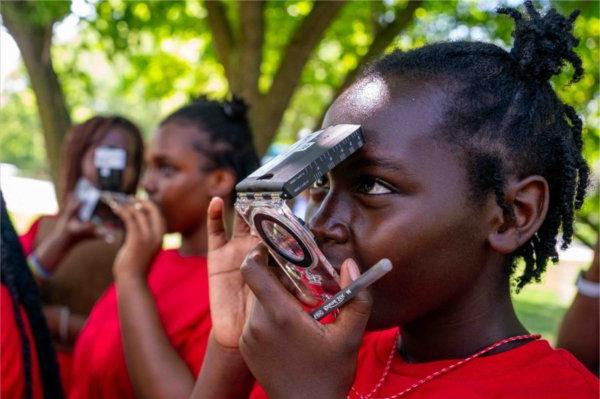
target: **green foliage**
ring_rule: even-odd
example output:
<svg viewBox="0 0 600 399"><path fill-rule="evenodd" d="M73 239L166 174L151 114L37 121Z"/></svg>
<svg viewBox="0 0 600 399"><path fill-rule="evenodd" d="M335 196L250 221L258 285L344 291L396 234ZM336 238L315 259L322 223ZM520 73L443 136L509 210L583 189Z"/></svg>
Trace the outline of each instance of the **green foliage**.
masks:
<svg viewBox="0 0 600 399"><path fill-rule="evenodd" d="M4 8L11 8L19 11L13 14L19 21L19 23L35 26L44 27L61 20L69 14L71 5L71 1L57 0L38 0L34 1L30 0L28 1L0 2L0 10L5 11Z"/></svg>
<svg viewBox="0 0 600 399"><path fill-rule="evenodd" d="M36 109L35 98L30 88L20 92L8 93L4 95L0 112L0 143L0 162L18 165L27 175L42 177L48 177L47 165L42 134L41 135L39 119Z"/></svg>

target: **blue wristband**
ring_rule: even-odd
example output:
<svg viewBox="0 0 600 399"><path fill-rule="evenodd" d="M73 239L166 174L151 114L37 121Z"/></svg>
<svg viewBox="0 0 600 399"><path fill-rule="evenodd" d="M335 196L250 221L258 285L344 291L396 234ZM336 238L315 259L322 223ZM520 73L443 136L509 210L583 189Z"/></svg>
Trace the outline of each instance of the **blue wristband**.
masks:
<svg viewBox="0 0 600 399"><path fill-rule="evenodd" d="M45 280L49 279L52 275L52 273L45 269L41 263L36 255L32 252L28 258L28 264L31 271L35 276L41 279Z"/></svg>

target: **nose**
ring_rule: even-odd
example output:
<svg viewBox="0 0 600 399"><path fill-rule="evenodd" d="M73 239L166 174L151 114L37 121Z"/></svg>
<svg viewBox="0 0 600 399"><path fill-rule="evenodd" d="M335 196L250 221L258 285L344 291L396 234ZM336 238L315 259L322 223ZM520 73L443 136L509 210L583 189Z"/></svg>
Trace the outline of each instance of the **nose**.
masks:
<svg viewBox="0 0 600 399"><path fill-rule="evenodd" d="M341 204L329 193L320 205L314 212L307 225L315 237L316 241L320 244L328 243L342 244L348 242L350 235L350 231Z"/></svg>
<svg viewBox="0 0 600 399"><path fill-rule="evenodd" d="M151 196L155 193L156 193L158 189L157 180L154 172L149 168L144 172L142 179L142 185L145 191Z"/></svg>

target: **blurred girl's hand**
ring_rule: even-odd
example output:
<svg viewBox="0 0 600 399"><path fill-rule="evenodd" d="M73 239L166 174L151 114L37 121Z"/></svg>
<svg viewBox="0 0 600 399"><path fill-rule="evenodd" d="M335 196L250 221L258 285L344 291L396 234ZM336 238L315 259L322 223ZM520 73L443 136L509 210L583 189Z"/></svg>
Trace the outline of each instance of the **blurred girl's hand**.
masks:
<svg viewBox="0 0 600 399"><path fill-rule="evenodd" d="M67 240L69 244L73 245L78 242L87 238L92 238L97 236L96 226L92 222L86 221L88 222L81 221L78 217L78 211L81 203L72 195L67 198L67 202L63 211L59 216L53 229L51 235L57 237L61 237L65 240Z"/></svg>
<svg viewBox="0 0 600 399"><path fill-rule="evenodd" d="M80 204L78 200L72 195L68 197L64 208L58 217L51 231L37 246L34 251L39 261L47 272L53 272L58 266L66 254L78 243L83 240L100 236L101 234L93 222L84 222L78 219L78 211ZM43 280L37 280L41 283Z"/></svg>
<svg viewBox="0 0 600 399"><path fill-rule="evenodd" d="M249 227L236 211L232 235L228 240L223 220L223 212L224 204L221 198L216 197L211 200L208 209L207 225L208 231L208 260L210 307L212 322L212 337L219 346L229 349L237 349L247 314L249 295L249 291L243 280L240 269L242 263L247 254L260 240L256 237L251 235Z"/></svg>
<svg viewBox="0 0 600 399"><path fill-rule="evenodd" d="M125 226L126 235L124 244L117 254L113 267L113 274L116 280L132 277L133 278L145 278L149 267L154 257L161 247L162 243L162 238L166 231L166 224L157 206L150 201L144 200L136 200L136 201L113 208L113 210L122 220Z"/></svg>

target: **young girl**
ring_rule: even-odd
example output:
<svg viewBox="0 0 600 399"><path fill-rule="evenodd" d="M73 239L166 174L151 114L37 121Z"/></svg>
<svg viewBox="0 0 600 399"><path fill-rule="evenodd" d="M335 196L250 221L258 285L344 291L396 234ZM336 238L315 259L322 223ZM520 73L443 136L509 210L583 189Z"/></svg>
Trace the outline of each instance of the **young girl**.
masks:
<svg viewBox="0 0 600 399"><path fill-rule="evenodd" d="M112 280L112 265L123 238L123 231L115 228L111 233L113 241L108 243L99 227L92 223L79 220L77 211L80 205L74 195L75 188L79 179L83 177L98 187L98 180L94 159L95 149L102 146L124 149L127 154L127 161L119 191L133 195L137 189L143 161L143 141L141 133L137 126L124 117L114 116L95 116L71 128L62 149L61 171L58 192L60 210L57 216L43 216L37 219L21 240L25 253L29 257L30 265L40 287L46 317L57 348L64 388L67 392L70 384L69 378L71 367L73 345L93 305Z"/></svg>
<svg viewBox="0 0 600 399"><path fill-rule="evenodd" d="M322 251L333 265L340 265L343 286L383 257L391 259L395 269L372 286L371 297L365 291L342 309L335 323L324 325L314 321L268 269L264 246L252 251L242 266L242 276L256 298L250 311L231 292L223 293L218 304L212 304L213 317L236 327L250 314L243 328L225 330L226 323L216 322L195 397L212 397L200 388L219 385L221 398L238 394L240 385L218 383L233 378L226 369L243 370L239 354L271 398L396 398L405 396L435 398L598 398L598 380L566 351L552 349L547 341L529 333L516 317L510 297L511 279L518 289L540 278L549 261L557 262L557 236L562 229L562 248L571 242L574 211L581 206L588 181L588 168L581 154L581 121L573 109L559 100L548 80L568 61L575 67L574 81L582 76L581 62L572 49L578 42L570 33L576 12L566 19L552 10L543 17L526 1L528 17L512 9L499 10L516 19L515 44L510 53L494 45L477 42L438 43L404 53L394 52L371 66L329 109L324 124L362 124L366 145L328 174L327 193L309 223ZM214 252L250 244L240 236L228 242L218 227L219 201L214 202L209 209ZM211 292L223 286L235 260L210 262ZM241 286L230 271L230 287Z"/></svg>
<svg viewBox="0 0 600 399"><path fill-rule="evenodd" d="M161 123L147 151L147 164L142 183L151 200L140 200L115 210L124 221L126 229L125 243L118 254L113 267L115 282L96 304L76 345L71 398L105 398L162 397L167 398L188 397L201 364L211 326L209 311L206 261L207 235L205 217L209 199L215 195L225 198L229 206L233 205L235 184L258 166L243 102L239 101L221 103L214 101L198 100L174 112ZM182 240L180 248L168 250L160 249L164 232L179 232Z"/></svg>

